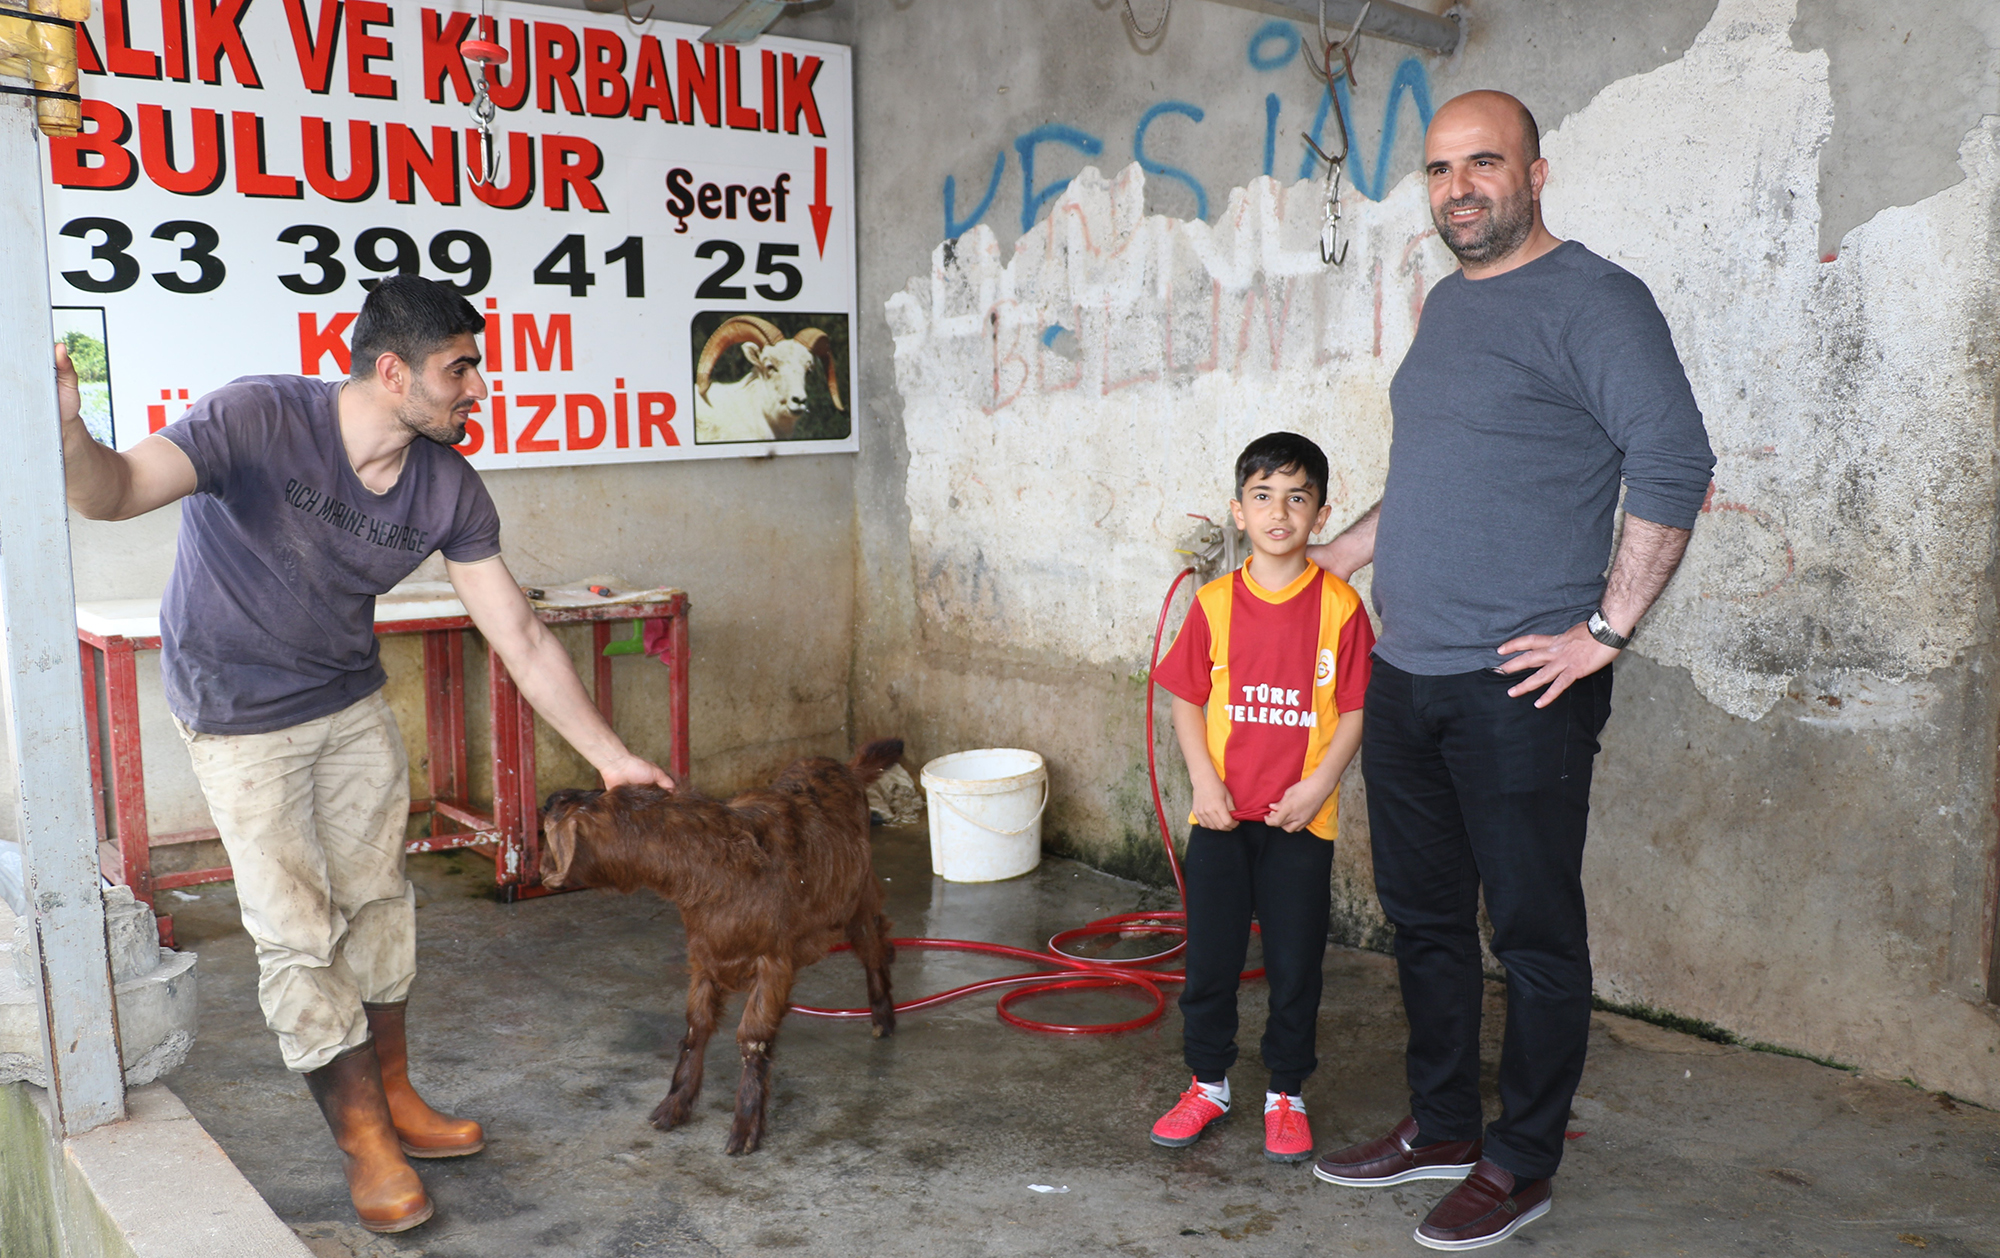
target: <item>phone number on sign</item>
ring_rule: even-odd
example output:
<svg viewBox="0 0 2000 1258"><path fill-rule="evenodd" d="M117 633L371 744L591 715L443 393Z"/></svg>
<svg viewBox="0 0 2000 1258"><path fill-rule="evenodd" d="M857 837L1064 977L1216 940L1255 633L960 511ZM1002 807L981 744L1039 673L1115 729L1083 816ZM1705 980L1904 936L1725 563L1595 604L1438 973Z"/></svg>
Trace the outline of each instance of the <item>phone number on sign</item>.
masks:
<svg viewBox="0 0 2000 1258"><path fill-rule="evenodd" d="M348 253L356 266L377 276L418 273L426 257L441 282L468 296L482 292L493 279L493 251L478 233L457 229L439 232L422 248L410 233L394 227L372 227L355 234ZM733 283L748 261L744 246L728 239L702 241L694 250L696 258L721 261L694 291L696 300L742 300L751 289L767 301L784 302L797 298L804 287L801 271L787 260L800 255L797 244L760 243L753 270L765 283ZM139 282L144 266L132 251L134 230L119 219L86 215L64 223L59 234L88 244L91 262L84 268L62 271L62 278L75 290L95 294L124 292ZM203 294L219 289L228 275L227 262L217 253L222 237L212 225L196 220L169 220L154 227L149 236L178 250L171 269L151 272L150 279L162 289L179 294ZM301 247L300 271L276 275L277 282L296 294L317 295L332 293L346 284L350 270L341 257L342 235L320 224L295 224L277 233L276 241ZM570 234L562 238L530 271L533 284L564 288L572 298L586 297L599 278L588 266L589 249L583 234ZM624 297L646 297L645 238L630 236L602 253L603 265L622 269ZM369 276L356 282L371 290L379 280Z"/></svg>

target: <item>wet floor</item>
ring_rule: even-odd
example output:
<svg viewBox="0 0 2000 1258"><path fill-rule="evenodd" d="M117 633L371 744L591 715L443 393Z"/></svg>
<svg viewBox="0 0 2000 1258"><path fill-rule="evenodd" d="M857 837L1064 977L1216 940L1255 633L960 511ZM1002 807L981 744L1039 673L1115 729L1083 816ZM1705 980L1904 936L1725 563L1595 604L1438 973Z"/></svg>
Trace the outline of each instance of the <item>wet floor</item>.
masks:
<svg viewBox="0 0 2000 1258"><path fill-rule="evenodd" d="M419 896L420 972L410 1011L413 1078L437 1107L483 1120L489 1145L471 1158L417 1164L438 1206L434 1220L397 1238L373 1238L353 1226L336 1153L300 1079L285 1070L256 1009L254 960L227 883L164 896L183 946L200 950L201 1035L187 1064L167 1080L279 1214L327 1258L696 1255L789 1251L892 1256L1420 1254L1408 1234L1445 1186L1427 1182L1371 1193L1335 1187L1261 1157L1261 986L1245 988L1237 1112L1194 1147L1172 1152L1149 1144L1147 1126L1185 1084L1175 1011L1147 1030L1106 1037L1037 1036L1001 1024L989 995L904 1017L893 1040L872 1040L866 1024L788 1018L778 1041L769 1127L760 1153L725 1157L736 1062L728 1029L718 1033L696 1119L671 1133L645 1123L666 1090L682 1028L685 950L677 911L652 896L589 891L506 906L491 897L491 865L466 853L411 858ZM1495 1251L1585 1255L2000 1255L2000 1115L1890 1081L1863 1078L1805 1061L1718 1045L1600 1014L1552 1212ZM876 859L899 935L953 936L1036 947L1057 931L1104 915L1169 906L1172 896L1059 860L1010 883L966 887L933 880L922 828L876 830ZM1400 1060L1404 1025L1391 961L1375 954L1331 949L1320 1031L1321 1068L1304 1093L1321 1150L1379 1134L1406 1112ZM893 970L899 999L1018 968L1003 961L905 950ZM860 967L836 955L804 974L794 998L808 1004L863 1004ZM1089 993L1050 997L1024 1010L1054 1020L1121 1021L1139 1008L1133 998ZM1505 1002L1489 995L1488 1076Z"/></svg>

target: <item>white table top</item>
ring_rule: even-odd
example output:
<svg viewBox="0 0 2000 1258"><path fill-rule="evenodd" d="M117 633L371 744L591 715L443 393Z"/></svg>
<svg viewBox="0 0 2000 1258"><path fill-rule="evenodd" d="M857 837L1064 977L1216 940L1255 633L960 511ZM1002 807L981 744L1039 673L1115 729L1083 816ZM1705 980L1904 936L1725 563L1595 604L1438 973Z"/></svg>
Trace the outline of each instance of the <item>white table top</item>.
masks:
<svg viewBox="0 0 2000 1258"><path fill-rule="evenodd" d="M75 606L78 628L103 637L150 638L160 635L159 614L160 598L82 601ZM376 599L375 624L422 619L467 616L466 610L448 581L406 581ZM632 591L629 584L616 577L597 576L558 586L542 587L543 598L533 600L537 608L569 608L655 601L677 592L665 586ZM616 591L611 597L597 596L588 590L593 584Z"/></svg>

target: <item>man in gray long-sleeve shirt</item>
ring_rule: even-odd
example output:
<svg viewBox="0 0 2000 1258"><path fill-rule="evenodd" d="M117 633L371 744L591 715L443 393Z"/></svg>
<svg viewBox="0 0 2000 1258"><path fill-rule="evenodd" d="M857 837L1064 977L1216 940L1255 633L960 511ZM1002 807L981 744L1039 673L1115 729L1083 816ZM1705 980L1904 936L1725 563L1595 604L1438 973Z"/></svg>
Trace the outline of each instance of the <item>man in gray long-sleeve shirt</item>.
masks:
<svg viewBox="0 0 2000 1258"><path fill-rule="evenodd" d="M1504 93L1474 92L1454 99L1435 115L1425 142L1433 221L1463 269L1436 285L1392 388L1393 438L1383 501L1313 558L1343 578L1372 560L1374 604L1382 622L1365 709L1363 753L1377 891L1395 933L1399 975L1411 1028L1407 1061L1412 1113L1388 1135L1320 1158L1318 1178L1363 1188L1430 1178L1461 1180L1415 1232L1429 1248L1468 1249L1499 1242L1548 1209L1571 1099L1582 1071L1591 1007L1591 976L1581 874L1592 764L1609 710L1612 663L1679 563L1707 489L1714 459L1665 321L1643 282L1577 243L1556 240L1541 222L1539 194L1547 173L1532 115ZM1476 917L1481 890L1494 925L1493 950L1508 972L1508 1014L1499 1077L1501 1116L1483 1130L1478 1081L1481 963ZM1610 545L1621 480L1627 519L1615 559Z"/></svg>

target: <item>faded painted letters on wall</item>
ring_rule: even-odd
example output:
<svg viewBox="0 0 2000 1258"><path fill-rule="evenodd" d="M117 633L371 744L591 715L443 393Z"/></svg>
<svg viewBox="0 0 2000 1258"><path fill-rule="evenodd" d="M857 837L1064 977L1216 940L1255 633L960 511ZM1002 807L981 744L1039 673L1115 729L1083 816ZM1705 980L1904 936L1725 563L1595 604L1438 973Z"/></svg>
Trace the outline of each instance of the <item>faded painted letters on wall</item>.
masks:
<svg viewBox="0 0 2000 1258"><path fill-rule="evenodd" d="M1720 459L1709 503L1681 572L1645 624L1634 650L1689 669L1701 692L1736 716L1760 717L1801 674L1837 695L1847 679L1909 679L1946 665L1976 636L1994 473L1990 269L1964 260L2000 256L1990 207L2000 192L2000 118L1965 137L1963 183L1858 227L1829 263L1817 251L1817 152L1832 122L1824 53L1793 49L1789 0L1727 0L1683 58L1611 85L1543 138L1553 175L1545 201L1550 227L1630 269L1650 285L1672 327ZM1200 125L1200 108L1175 102L1146 111L1132 133L1133 162L1111 181L1088 168L1060 190L1033 177L1033 155L1056 142L1101 155L1109 145L1084 131L1039 129L1003 148L982 200L947 224L964 232L937 249L931 273L888 302L910 450L908 494L920 609L935 622L976 640L1100 664L1140 663L1188 512L1213 512L1228 494L1227 463L1250 436L1281 427L1309 433L1329 450L1335 521L1348 520L1380 493L1390 438L1387 388L1431 287L1455 265L1431 233L1421 175L1384 187L1390 127L1405 97L1427 116L1428 88L1414 60L1392 81L1384 143L1372 165L1357 148L1342 222L1353 252L1337 270L1316 256L1320 185L1256 178L1230 192L1214 224L1144 216L1144 180L1190 177L1145 163L1147 126ZM1012 156L1023 223L1052 206L1008 251L985 222ZM1828 722L1897 719L1857 704L1820 714ZM1260 33L1249 55L1275 61L1287 55L1283 37Z"/></svg>

